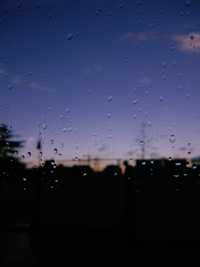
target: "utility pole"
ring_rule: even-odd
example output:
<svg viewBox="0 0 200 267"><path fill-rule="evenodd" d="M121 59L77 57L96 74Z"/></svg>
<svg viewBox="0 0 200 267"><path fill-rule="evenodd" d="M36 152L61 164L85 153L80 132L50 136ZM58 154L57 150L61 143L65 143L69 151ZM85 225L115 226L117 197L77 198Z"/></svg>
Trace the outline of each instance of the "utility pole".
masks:
<svg viewBox="0 0 200 267"><path fill-rule="evenodd" d="M142 123L141 134L140 144L141 146L141 159L145 159L146 157L146 123L144 122Z"/></svg>
<svg viewBox="0 0 200 267"><path fill-rule="evenodd" d="M36 247L36 242L34 238L34 234L35 236L38 231L39 233L40 219L40 213L41 195L41 176L42 158L43 160L42 153L42 137L41 124L39 124L39 137L37 143L36 148L38 152L38 163L39 165L35 174L34 181L35 192L35 196L33 208L33 213L32 218L31 229L32 233L31 236L32 242L32 246L35 251Z"/></svg>
<svg viewBox="0 0 200 267"><path fill-rule="evenodd" d="M88 166L90 166L91 160L90 154L88 152L87 157L87 162Z"/></svg>
<svg viewBox="0 0 200 267"><path fill-rule="evenodd" d="M38 162L40 168L42 165L43 156L42 151L42 137L41 126L39 123L39 135L37 143L37 147L36 147L38 151Z"/></svg>

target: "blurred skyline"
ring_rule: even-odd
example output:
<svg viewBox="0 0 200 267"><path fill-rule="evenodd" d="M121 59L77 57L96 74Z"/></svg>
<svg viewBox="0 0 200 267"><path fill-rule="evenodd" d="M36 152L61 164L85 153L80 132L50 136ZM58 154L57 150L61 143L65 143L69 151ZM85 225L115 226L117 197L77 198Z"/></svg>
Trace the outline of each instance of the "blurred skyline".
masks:
<svg viewBox="0 0 200 267"><path fill-rule="evenodd" d="M0 30L1 34L0 53L0 121L11 125L16 133L26 141L26 145L22 153L31 160L37 159L36 144L41 126L43 141L44 157L62 159L89 156L104 158L135 158L141 156L142 134L142 123L146 123L145 131L146 141L146 157L167 157L171 156L190 157L200 155L200 93L199 89L200 77L198 73L200 66L200 2L187 0L163 1L126 1L62 0L20 1L2 0L0 4ZM31 156L26 155L31 151Z"/></svg>

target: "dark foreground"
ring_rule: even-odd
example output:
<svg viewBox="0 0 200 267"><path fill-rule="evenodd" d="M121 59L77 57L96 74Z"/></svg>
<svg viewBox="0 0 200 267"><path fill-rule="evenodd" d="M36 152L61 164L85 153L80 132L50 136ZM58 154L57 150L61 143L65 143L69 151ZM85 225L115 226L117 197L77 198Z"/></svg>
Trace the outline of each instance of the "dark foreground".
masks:
<svg viewBox="0 0 200 267"><path fill-rule="evenodd" d="M88 170L74 169L72 173L65 169L59 170L53 174L36 170L29 171L25 175L26 179L16 183L10 180L1 186L1 241L3 266L15 266L19 264L23 266L35 266L41 263L47 264L54 263L59 267L62 259L66 260L71 250L84 249L89 250L93 249L99 251L103 249L140 248L152 246L174 247L199 246L200 234L200 189L198 172L190 169L177 173L162 172L158 175L149 175L143 170L137 173L132 169L128 175L122 175L117 167L113 167L100 174L93 173Z"/></svg>

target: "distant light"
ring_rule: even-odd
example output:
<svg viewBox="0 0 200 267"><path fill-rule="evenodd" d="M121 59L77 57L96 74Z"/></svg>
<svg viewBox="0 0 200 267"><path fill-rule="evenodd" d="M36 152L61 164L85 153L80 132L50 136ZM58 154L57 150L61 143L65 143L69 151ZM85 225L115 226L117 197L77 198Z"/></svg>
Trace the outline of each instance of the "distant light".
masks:
<svg viewBox="0 0 200 267"><path fill-rule="evenodd" d="M174 174L173 177L175 178L179 178L181 176L178 174Z"/></svg>

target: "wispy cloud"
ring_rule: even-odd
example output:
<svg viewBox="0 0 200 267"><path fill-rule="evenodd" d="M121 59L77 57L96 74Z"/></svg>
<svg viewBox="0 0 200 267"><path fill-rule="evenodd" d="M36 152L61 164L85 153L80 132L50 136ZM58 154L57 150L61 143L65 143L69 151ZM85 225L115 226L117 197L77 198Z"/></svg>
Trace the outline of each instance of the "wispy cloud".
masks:
<svg viewBox="0 0 200 267"><path fill-rule="evenodd" d="M133 40L142 41L153 40L157 39L162 36L158 33L152 32L129 32L127 33L123 35L122 35L120 39L123 40L128 40L126 39Z"/></svg>
<svg viewBox="0 0 200 267"><path fill-rule="evenodd" d="M44 86L36 82L31 82L29 83L28 84L28 85L30 88L45 92L54 92L54 90L49 88L49 87Z"/></svg>
<svg viewBox="0 0 200 267"><path fill-rule="evenodd" d="M147 87L151 85L152 83L152 79L150 77L143 75L145 76L140 77L138 81L139 85L142 86Z"/></svg>
<svg viewBox="0 0 200 267"><path fill-rule="evenodd" d="M36 90L44 92L54 92L55 90L46 86L42 85L39 83L35 81L30 81L30 79L26 79L28 78L22 75L17 75L9 74L5 68L0 68L0 78L7 79L8 83L8 87L11 88L15 88L21 86L23 86L27 88Z"/></svg>
<svg viewBox="0 0 200 267"><path fill-rule="evenodd" d="M6 70L2 68L0 68L0 75L3 76L7 76L8 74Z"/></svg>
<svg viewBox="0 0 200 267"><path fill-rule="evenodd" d="M185 34L178 34L173 37L173 38L176 42L177 43L180 50L186 52L200 52L200 33L196 32L195 33Z"/></svg>
<svg viewBox="0 0 200 267"><path fill-rule="evenodd" d="M103 66L100 64L93 64L93 65L85 67L83 70L84 75L90 75L96 73L101 73L103 70Z"/></svg>
<svg viewBox="0 0 200 267"><path fill-rule="evenodd" d="M193 32L186 34L178 33L174 34L168 33L148 32L129 32L125 34L119 39L124 40L130 40L142 42L151 41L157 41L161 40L172 41L176 43L177 47L178 50L182 52L200 52L200 32Z"/></svg>

